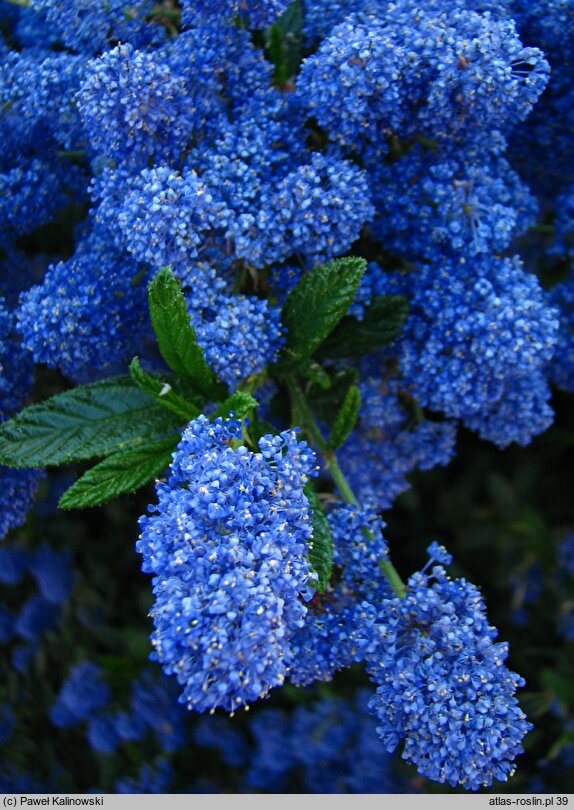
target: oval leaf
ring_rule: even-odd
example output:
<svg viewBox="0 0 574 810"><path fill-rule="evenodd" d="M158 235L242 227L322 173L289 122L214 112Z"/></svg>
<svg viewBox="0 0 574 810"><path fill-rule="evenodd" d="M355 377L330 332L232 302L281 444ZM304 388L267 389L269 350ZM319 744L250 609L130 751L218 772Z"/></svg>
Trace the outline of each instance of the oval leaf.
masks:
<svg viewBox="0 0 574 810"><path fill-rule="evenodd" d="M150 316L161 354L169 367L179 375L189 378L205 396L216 399L226 397L227 389L223 383L219 382L205 360L202 348L198 345L195 331L191 325L182 289L170 268L166 267L160 270L149 284L148 295Z"/></svg>

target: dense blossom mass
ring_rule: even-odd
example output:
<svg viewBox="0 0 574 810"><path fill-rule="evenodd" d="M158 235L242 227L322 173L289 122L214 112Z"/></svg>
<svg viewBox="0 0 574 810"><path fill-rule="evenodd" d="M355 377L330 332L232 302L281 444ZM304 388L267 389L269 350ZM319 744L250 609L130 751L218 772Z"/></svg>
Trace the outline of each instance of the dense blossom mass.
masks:
<svg viewBox="0 0 574 810"><path fill-rule="evenodd" d="M144 557L143 569L154 574L154 654L168 673L174 672L184 688L182 697L189 706L200 711L221 706L231 711L266 694L271 687L283 684L290 661L289 638L302 623L307 609L297 596L309 596L310 567L306 557L311 531L310 510L303 488L309 476L315 474L313 452L291 432L261 437L259 453L250 453L245 447L233 448L232 444L241 433L241 423L200 417L186 428L174 458L168 483L158 485L158 505L141 520L143 532L137 547Z"/></svg>
<svg viewBox="0 0 574 810"><path fill-rule="evenodd" d="M368 656L368 669L378 688L370 706L378 720L378 732L388 751L393 751L401 739L406 740L402 757L416 765L420 773L434 780L475 790L491 784L494 779L506 779L513 769L515 756L522 752L522 739L530 727L513 694L524 681L504 665L508 652L508 645L493 642L498 633L486 620L484 602L477 588L464 580L450 580L441 566L434 566L429 576L419 572L411 577L407 596L386 605L376 629L376 641Z"/></svg>
<svg viewBox="0 0 574 810"><path fill-rule="evenodd" d="M230 769L244 768L240 790L402 791L386 753L396 750L427 779L475 791L512 775L530 725L514 697L524 680L506 668L507 644L497 642L479 588L445 573L453 558L436 540L427 548L429 562L404 584L392 564L393 544L382 517L411 486L415 474L451 464L459 446L482 440L496 453L512 445L527 446L554 422L553 391L574 392L574 59L574 10L568 0L368 0L69 0L0 1L0 433L13 444L0 463L0 539L15 531L0 549L0 581L8 593L0 605L0 636L15 674L45 677L44 712L65 741L87 740L88 757L122 757L130 766L107 781L117 792L167 792L175 785L174 757L193 741L214 749ZM32 399L113 377L146 399L139 411L101 416L91 386L81 428L57 402L47 406L64 448L56 461L97 461L68 493L84 492L84 507L156 480L156 501L140 519L139 554L153 589L152 665L138 660L149 630L127 633L124 672L111 651L119 638L100 593L110 572L77 526L32 540L63 491L52 472L50 420L9 421ZM185 710L235 713L287 682L289 696L319 681L321 700L263 709L247 727L232 727L222 717L202 718L191 736ZM552 626L565 639L573 639L572 540L562 513L554 587L561 614ZM41 781L21 770L27 748L0 760L0 789L22 793L70 787L51 757ZM529 561L513 579L517 624L539 596L541 570ZM0 692L0 744L18 739L18 721L7 699L21 694L10 674ZM331 681L352 665L366 673L377 691L339 699ZM535 521L502 492L497 502L510 534L517 525L526 537ZM75 633L82 638L64 668L58 644ZM135 573L128 569L118 588L129 603ZM171 299L154 300L155 285L169 277ZM21 445L36 453L34 464L13 462ZM148 594L139 590L133 614L149 609ZM498 491L498 479L484 475L484 488ZM208 780L177 789L210 790ZM134 757L136 744L156 753Z"/></svg>

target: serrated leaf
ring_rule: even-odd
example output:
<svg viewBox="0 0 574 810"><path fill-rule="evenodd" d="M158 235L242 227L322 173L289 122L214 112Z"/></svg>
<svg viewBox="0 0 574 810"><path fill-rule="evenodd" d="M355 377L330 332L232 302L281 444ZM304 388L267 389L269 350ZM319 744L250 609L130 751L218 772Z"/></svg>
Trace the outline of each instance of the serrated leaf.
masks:
<svg viewBox="0 0 574 810"><path fill-rule="evenodd" d="M311 584L320 594L325 591L330 579L333 567L333 542L329 525L327 518L314 490L312 482L308 481L304 488L304 493L308 500L312 511L312 517L313 531L310 550L308 555L308 559L313 569L318 574L318 580Z"/></svg>
<svg viewBox="0 0 574 810"><path fill-rule="evenodd" d="M226 418L232 411L236 419L241 420L249 411L258 406L257 400L248 393L240 391L236 391L222 403L215 413L215 417L221 416Z"/></svg>
<svg viewBox="0 0 574 810"><path fill-rule="evenodd" d="M332 428L328 443L330 449L336 450L343 445L354 428L358 420L361 401L361 396L360 391L357 385L352 385L348 389L341 407L338 413Z"/></svg>
<svg viewBox="0 0 574 810"><path fill-rule="evenodd" d="M227 388L223 383L219 382L205 360L202 348L198 345L195 331L192 327L181 287L168 266L159 271L149 285L148 296L150 316L161 354L169 367L179 375L189 378L204 395L217 400L227 395Z"/></svg>
<svg viewBox="0 0 574 810"><path fill-rule="evenodd" d="M143 444L133 449L113 454L86 472L66 491L58 503L61 509L85 508L100 505L122 494L131 493L160 475L171 463L173 452L176 448L181 436L177 435Z"/></svg>
<svg viewBox="0 0 574 810"><path fill-rule="evenodd" d="M150 397L135 386L128 377L109 379L63 392L45 401L28 407L12 419L0 425L0 463L14 467L40 467L105 456L129 448L150 438L167 434L181 426L181 419L155 403Z"/></svg>
<svg viewBox="0 0 574 810"><path fill-rule="evenodd" d="M311 360L306 363L302 363L300 368L298 369L302 376L303 376L315 383L325 390L329 390L332 384L328 373L316 362Z"/></svg>
<svg viewBox="0 0 574 810"><path fill-rule="evenodd" d="M343 406L349 388L358 383L359 375L356 369L348 368L331 375L332 386L328 391L316 384L312 384L307 387L305 392L306 398L315 416L328 427L332 429L338 414Z"/></svg>
<svg viewBox="0 0 574 810"><path fill-rule="evenodd" d="M348 357L358 357L366 355L393 342L400 333L408 316L409 310L409 305L407 300L401 296L394 295L375 298L373 302L365 311L362 322L352 317L345 317L335 330L320 348L319 356L334 359Z"/></svg>
<svg viewBox="0 0 574 810"><path fill-rule="evenodd" d="M287 331L287 338L281 364L285 367L296 368L302 359L310 357L346 314L354 298L366 266L365 260L360 258L342 258L318 267L303 277L287 297L282 313L282 322Z"/></svg>
<svg viewBox="0 0 574 810"><path fill-rule="evenodd" d="M143 371L137 357L132 360L130 367L130 374L137 387L146 393L161 405L179 416L187 422L200 415L201 410L187 400L173 389L173 382L164 377L162 378L151 375Z"/></svg>

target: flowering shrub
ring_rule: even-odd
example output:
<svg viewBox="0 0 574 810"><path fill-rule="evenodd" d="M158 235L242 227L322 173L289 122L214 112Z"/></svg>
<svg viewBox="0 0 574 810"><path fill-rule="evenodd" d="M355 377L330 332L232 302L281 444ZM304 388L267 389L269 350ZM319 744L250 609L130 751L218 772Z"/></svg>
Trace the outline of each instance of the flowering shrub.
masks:
<svg viewBox="0 0 574 810"><path fill-rule="evenodd" d="M0 133L0 476L2 480L0 640L4 653L0 706L0 784L5 791L213 792L394 792L498 789L502 781L515 791L560 789L574 752L572 513L558 450L573 441L565 403L573 389L574 152L571 138L574 20L569 2L429 0L422 9L414 0L220 0L113 1L3 0L0 4ZM498 641L490 611L514 644Z"/></svg>

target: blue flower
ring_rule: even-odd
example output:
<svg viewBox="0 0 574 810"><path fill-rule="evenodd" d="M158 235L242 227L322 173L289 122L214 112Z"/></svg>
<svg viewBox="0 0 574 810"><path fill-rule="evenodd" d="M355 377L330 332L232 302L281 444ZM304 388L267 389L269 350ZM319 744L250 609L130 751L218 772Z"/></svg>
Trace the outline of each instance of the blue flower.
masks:
<svg viewBox="0 0 574 810"><path fill-rule="evenodd" d="M242 0L183 0L182 4L183 8L182 21L186 24L195 25L204 22L218 25L227 24L235 17L239 15L246 18L252 28L265 28L273 23L289 6L291 0L250 0L246 2Z"/></svg>
<svg viewBox="0 0 574 810"><path fill-rule="evenodd" d="M196 257L207 236L212 230L225 227L228 214L224 204L218 201L217 197L191 169L181 173L164 166L151 169L143 169L141 173L131 178L127 192L117 216L117 223L122 232L126 249L138 260L147 263L158 269L170 264L184 263Z"/></svg>
<svg viewBox="0 0 574 810"><path fill-rule="evenodd" d="M136 547L143 556L143 570L154 574L153 588L156 601L151 613L156 629L152 637L154 656L168 674L175 674L183 689L181 701L200 712L220 706L230 711L267 694L269 689L284 682L290 662L289 638L303 620L306 610L299 597L309 597L310 567L306 557L312 531L309 506L302 487L314 472L314 453L289 430L278 436L265 436L259 441L260 453L253 453L243 446L233 448L242 428L238 422L217 419L212 425L204 415L189 424L176 451L168 482L157 484L158 505L151 508L151 515L141 518L142 533Z"/></svg>
<svg viewBox="0 0 574 810"><path fill-rule="evenodd" d="M496 128L506 131L527 116L548 81L549 66L540 50L522 46L513 22L459 7L421 9L419 4L403 0L371 14L359 13L348 17L330 32L317 51L303 65L297 87L310 112L333 139L350 148L381 147L391 133L402 137L422 134L440 140L466 136Z"/></svg>
<svg viewBox="0 0 574 810"><path fill-rule="evenodd" d="M91 662L85 662L75 666L62 686L57 699L50 711L50 718L53 724L60 728L68 728L88 719L96 712L104 707L110 701L110 691L103 679L100 668Z"/></svg>
<svg viewBox="0 0 574 810"><path fill-rule="evenodd" d="M382 532L383 523L373 510L340 505L329 512L328 517L334 545L334 562L340 575L324 594L317 594L309 605L303 626L293 634L291 644L293 659L290 675L291 682L300 686L331 679L336 671L362 661L372 640L372 629L376 620L378 603L389 596L389 585L378 564L389 554Z"/></svg>
<svg viewBox="0 0 574 810"><path fill-rule="evenodd" d="M72 564L72 556L69 550L60 553L45 545L37 550L29 565L29 570L35 579L42 596L50 602L57 604L62 604L68 599L74 584L74 574Z"/></svg>
<svg viewBox="0 0 574 810"><path fill-rule="evenodd" d="M196 125L196 107L193 92L182 76L172 73L166 60L159 54L136 50L130 44L122 44L88 63L86 76L77 94L78 103L91 144L96 152L109 158L128 161L132 167L145 167L149 159L159 157L164 161L178 158L188 143Z"/></svg>
<svg viewBox="0 0 574 810"><path fill-rule="evenodd" d="M428 565L434 562L438 563L441 565L450 565L453 559L452 555L448 552L444 546L438 543L438 541L433 541L427 548L427 553L429 557Z"/></svg>
<svg viewBox="0 0 574 810"><path fill-rule="evenodd" d="M32 288L22 295L18 312L18 327L23 339L23 343L32 353L36 361L61 370L64 374L76 379L85 380L102 373L117 371L139 347L149 327L145 283L138 276L142 269L127 255L116 250L102 227L95 227L78 242L74 255L69 259L50 266L42 283Z"/></svg>
<svg viewBox="0 0 574 810"><path fill-rule="evenodd" d="M558 333L557 311L550 307L536 277L524 271L518 259L482 256L471 262L444 259L439 265L426 267L396 280L397 287L411 297L411 311L399 347L400 367L405 382L423 406L442 411L448 416L463 419L468 426L502 447L515 440L523 444L548 426L550 413L547 403L550 393L544 377L545 366L553 355ZM527 400L517 418L514 409L526 394Z"/></svg>
<svg viewBox="0 0 574 810"><path fill-rule="evenodd" d="M380 617L368 657L368 670L378 689L371 701L371 709L378 721L378 733L388 751L392 752L404 740L403 758L416 766L420 774L432 780L473 790L488 786L495 780L506 780L514 773L514 758L522 752L522 739L531 727L513 694L525 682L503 664L509 652L506 644L493 642L498 633L487 621L484 602L478 589L464 579L450 580L441 566L435 566L429 576L419 572L409 579L407 597L385 601L381 606Z"/></svg>

